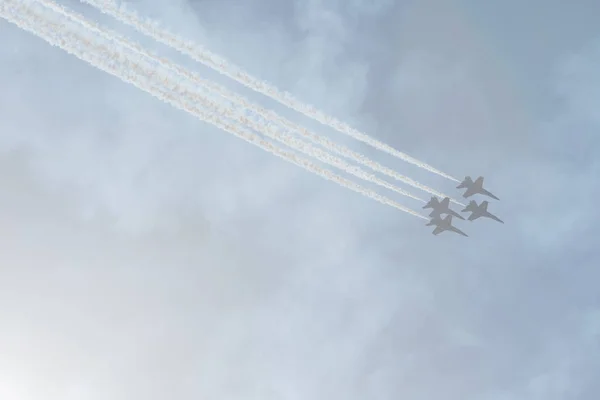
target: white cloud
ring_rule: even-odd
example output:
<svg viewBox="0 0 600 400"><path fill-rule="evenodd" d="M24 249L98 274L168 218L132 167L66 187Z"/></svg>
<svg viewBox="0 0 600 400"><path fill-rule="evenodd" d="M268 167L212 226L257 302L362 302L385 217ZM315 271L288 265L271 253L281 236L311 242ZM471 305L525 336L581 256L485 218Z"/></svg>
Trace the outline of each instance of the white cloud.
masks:
<svg viewBox="0 0 600 400"><path fill-rule="evenodd" d="M465 22L452 12L436 34L424 32L434 25L424 7L401 9L407 23L384 32L401 32L404 42L375 29L396 10L391 2L323 1L292 5L258 0L251 2L139 2L135 7L194 37L254 72L363 127L394 130L398 142L423 151L454 169L488 169L490 186L502 199L496 210L507 223L503 226L484 223L463 225L472 237L433 236L417 221L382 207L291 166L172 109L9 26L0 23L0 35L8 45L1 47L0 102L0 222L0 394L25 399L166 397L348 399L361 398L530 399L537 394L564 400L574 391L593 388L597 348L593 339L596 301L595 243L578 240L594 225L595 163L583 168L564 151L578 148L570 135L573 125L597 123L590 83L595 81L595 50L580 57L561 85L566 107L555 117L525 122L517 93L496 91L499 68L489 66L474 44L453 58L443 51L461 44L453 37L444 42L444 32ZM521 130L501 137L513 116L517 126L551 126L553 138L542 148L525 146L511 159L506 151L522 141ZM372 67L384 59L366 59L353 47L358 37L387 44L398 53L389 69L374 77ZM447 133L453 123L444 148L431 147L429 135ZM463 151L466 137L482 152L474 157ZM566 196L565 187L571 184L588 196ZM577 143L595 149L585 135ZM252 99L271 106L270 100L254 95ZM470 38L466 27L457 38ZM543 138L537 129L528 138ZM441 189L447 182L432 182ZM222 9L238 11L226 16ZM389 113L378 111L387 104Z"/></svg>

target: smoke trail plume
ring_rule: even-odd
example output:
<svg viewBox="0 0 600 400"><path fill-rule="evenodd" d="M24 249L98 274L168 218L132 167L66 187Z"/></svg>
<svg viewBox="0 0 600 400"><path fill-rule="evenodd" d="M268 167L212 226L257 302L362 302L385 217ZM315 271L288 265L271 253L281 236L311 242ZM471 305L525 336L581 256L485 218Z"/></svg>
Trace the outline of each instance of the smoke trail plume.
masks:
<svg viewBox="0 0 600 400"><path fill-rule="evenodd" d="M1 16L8 21L58 47L84 61L141 89L167 103L191 114L257 146L322 177L386 205L393 207L422 219L428 219L418 213L374 192L354 183L316 165L308 160L299 157L272 144L240 126L236 125L213 113L208 112L198 107L187 89L169 80L167 75L157 73L155 66L139 57L134 57L115 43L98 44L101 40L93 35L84 35L73 25L72 21L66 21L55 14L58 22L50 21L50 10L44 7L44 11L35 10L33 6L38 1L26 2L19 0L4 0L0 6Z"/></svg>
<svg viewBox="0 0 600 400"><path fill-rule="evenodd" d="M302 103L291 94L277 88L273 85L252 76L223 58L203 48L195 43L177 36L159 27L156 22L142 19L135 13L122 5L118 7L112 0L80 0L113 17L118 20L133 27L142 33L172 48L258 92L263 94L296 111L336 130L404 161L456 182L461 181L431 166L393 148L351 127L347 124L318 110L313 106Z"/></svg>

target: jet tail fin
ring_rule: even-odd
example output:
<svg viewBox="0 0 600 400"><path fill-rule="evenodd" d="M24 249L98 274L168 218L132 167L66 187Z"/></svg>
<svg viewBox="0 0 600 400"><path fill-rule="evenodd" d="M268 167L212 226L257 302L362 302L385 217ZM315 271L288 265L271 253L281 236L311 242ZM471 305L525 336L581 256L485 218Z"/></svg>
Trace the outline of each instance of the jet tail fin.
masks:
<svg viewBox="0 0 600 400"><path fill-rule="evenodd" d="M464 180L456 187L458 189L467 188L473 184L473 182L470 176L466 176Z"/></svg>
<svg viewBox="0 0 600 400"><path fill-rule="evenodd" d="M474 211L478 206L475 200L471 200L468 204L461 212L465 212Z"/></svg>

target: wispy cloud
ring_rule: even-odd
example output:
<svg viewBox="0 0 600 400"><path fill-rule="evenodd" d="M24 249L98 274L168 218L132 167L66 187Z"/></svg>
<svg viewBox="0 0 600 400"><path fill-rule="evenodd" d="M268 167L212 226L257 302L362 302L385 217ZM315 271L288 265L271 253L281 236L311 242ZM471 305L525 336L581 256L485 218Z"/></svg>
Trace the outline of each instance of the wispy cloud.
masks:
<svg viewBox="0 0 600 400"><path fill-rule="evenodd" d="M524 98L498 90L516 83L469 40L476 40L492 53L492 44L468 23L465 11L446 3L392 4L371 11L367 2L226 1L140 2L135 7L215 49L256 74L420 157L449 170L482 173L500 199L493 209L507 224L469 223L469 238L438 237L384 207L331 184L205 125L14 28L2 23L0 94L0 221L0 350L0 395L29 399L169 397L398 399L597 399L597 298L596 183L594 93L596 49L573 49L578 67L550 82L535 82L549 92L560 82L552 113L534 114ZM526 30L503 46L546 46L535 34L539 14L532 5ZM237 86L245 96L321 133L319 126ZM437 188L447 183L400 162L399 172ZM231 89L234 85L196 65L192 66ZM510 16L524 10L520 2L493 6L511 8ZM526 61L514 59L510 67L519 75ZM325 29L320 21L325 16L336 23ZM100 20L100 15L78 6L86 15ZM88 220L81 220L81 209L90 211ZM431 144L434 137L444 144L442 149ZM498 19L491 7L486 16ZM357 150L372 157L366 146ZM562 19L548 16L559 27ZM393 86L394 76L405 85Z"/></svg>

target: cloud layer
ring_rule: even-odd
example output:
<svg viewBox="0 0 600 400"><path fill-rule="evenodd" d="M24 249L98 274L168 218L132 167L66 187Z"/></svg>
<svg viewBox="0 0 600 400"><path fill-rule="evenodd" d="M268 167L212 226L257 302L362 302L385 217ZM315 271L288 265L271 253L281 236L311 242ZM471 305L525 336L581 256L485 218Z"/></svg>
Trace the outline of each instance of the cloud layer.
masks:
<svg viewBox="0 0 600 400"><path fill-rule="evenodd" d="M414 156L452 174L484 174L491 190L502 199L492 211L507 222L504 226L486 221L461 226L471 237L432 236L417 218L397 213L311 175L191 118L49 46L8 24L0 22L0 35L8 45L0 47L0 180L4 189L0 201L0 398L132 398L330 399L399 398L587 400L598 398L598 323L596 210L600 116L600 48L592 37L568 53L556 54L556 63L539 72L552 78L542 84L552 96L552 111L540 113L525 93L542 85L521 86L519 75L523 65L498 56L489 40L471 22L468 11L457 5L382 1L173 1L167 5L147 0L134 7L193 37L260 76ZM156 49L298 121L374 157L374 153L152 43ZM377 160L442 191L452 192L454 184L377 154ZM73 2L64 3L130 34L121 26Z"/></svg>

